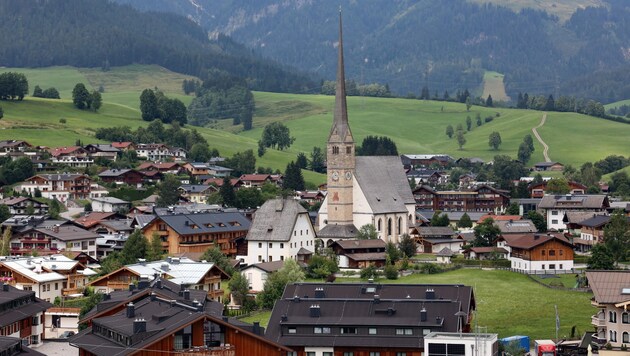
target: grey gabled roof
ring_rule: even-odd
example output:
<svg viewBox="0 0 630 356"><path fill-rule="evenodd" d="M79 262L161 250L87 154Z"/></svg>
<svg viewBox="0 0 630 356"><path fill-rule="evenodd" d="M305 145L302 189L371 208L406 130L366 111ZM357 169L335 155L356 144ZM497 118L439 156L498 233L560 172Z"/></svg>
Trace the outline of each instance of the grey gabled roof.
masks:
<svg viewBox="0 0 630 356"><path fill-rule="evenodd" d="M398 156L356 156L355 176L372 210L376 214L395 212L407 212L406 204L416 204L402 164Z"/></svg>
<svg viewBox="0 0 630 356"><path fill-rule="evenodd" d="M321 238L335 238L352 239L356 238L357 232L358 234L358 230L353 224L339 225L328 224L321 229L317 232L317 236Z"/></svg>
<svg viewBox="0 0 630 356"><path fill-rule="evenodd" d="M524 220L508 221L503 220L495 221L495 223L499 228L503 234L508 233L532 233L537 231L536 227L531 220L525 219Z"/></svg>
<svg viewBox="0 0 630 356"><path fill-rule="evenodd" d="M265 202L256 212L250 229L246 238L249 241L289 241L292 235L296 220L300 214L308 215L308 212L301 206L297 200L291 199L276 198ZM310 222L310 217L306 219Z"/></svg>
<svg viewBox="0 0 630 356"><path fill-rule="evenodd" d="M608 199L606 195L545 195L541 200L537 208L544 209L560 208L565 209L603 209L609 207Z"/></svg>
<svg viewBox="0 0 630 356"><path fill-rule="evenodd" d="M251 222L243 215L237 212L214 212L212 213L203 213L164 215L159 216L155 219L160 219L163 221L180 235L199 234L235 231L244 231L250 228Z"/></svg>
<svg viewBox="0 0 630 356"><path fill-rule="evenodd" d="M451 228L447 226L443 227L429 226L422 226L418 227L418 232L420 236L453 236L456 234L455 233L452 228Z"/></svg>

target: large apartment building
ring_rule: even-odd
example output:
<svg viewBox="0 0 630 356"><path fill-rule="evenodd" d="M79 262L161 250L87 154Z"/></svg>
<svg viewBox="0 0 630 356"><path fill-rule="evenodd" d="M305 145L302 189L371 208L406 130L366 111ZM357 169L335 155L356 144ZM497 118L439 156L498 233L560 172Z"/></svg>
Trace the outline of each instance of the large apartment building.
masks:
<svg viewBox="0 0 630 356"><path fill-rule="evenodd" d="M473 212L488 212L501 213L509 204L509 193L487 185L476 186L468 190L446 191L438 191L426 185L423 185L416 188L413 192L417 210L438 210L446 212L462 212L466 211Z"/></svg>

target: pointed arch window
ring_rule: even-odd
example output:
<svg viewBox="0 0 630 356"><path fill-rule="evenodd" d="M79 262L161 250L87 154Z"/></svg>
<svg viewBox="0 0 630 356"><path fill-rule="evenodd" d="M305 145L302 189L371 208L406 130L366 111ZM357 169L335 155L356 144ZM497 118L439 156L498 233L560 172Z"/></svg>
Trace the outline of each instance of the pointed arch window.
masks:
<svg viewBox="0 0 630 356"><path fill-rule="evenodd" d="M387 228L387 235L390 236L392 235L392 219L390 218L388 219Z"/></svg>
<svg viewBox="0 0 630 356"><path fill-rule="evenodd" d="M401 235L402 218L400 217L398 218L397 227L397 234L400 235Z"/></svg>
<svg viewBox="0 0 630 356"><path fill-rule="evenodd" d="M380 233L382 230L382 219L379 218L377 224L377 229Z"/></svg>

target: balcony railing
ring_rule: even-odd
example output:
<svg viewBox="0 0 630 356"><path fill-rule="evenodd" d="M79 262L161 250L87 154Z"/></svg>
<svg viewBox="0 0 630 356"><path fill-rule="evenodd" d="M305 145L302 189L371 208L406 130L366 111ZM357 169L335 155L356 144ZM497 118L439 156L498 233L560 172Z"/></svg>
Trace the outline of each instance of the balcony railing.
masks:
<svg viewBox="0 0 630 356"><path fill-rule="evenodd" d="M602 320L598 315L593 315L591 319L591 323L596 327L602 327L606 326L606 322L603 318Z"/></svg>
<svg viewBox="0 0 630 356"><path fill-rule="evenodd" d="M204 347L196 347L191 349L175 351L173 354L175 356L236 356L235 347L232 345L223 345L225 346L208 348Z"/></svg>

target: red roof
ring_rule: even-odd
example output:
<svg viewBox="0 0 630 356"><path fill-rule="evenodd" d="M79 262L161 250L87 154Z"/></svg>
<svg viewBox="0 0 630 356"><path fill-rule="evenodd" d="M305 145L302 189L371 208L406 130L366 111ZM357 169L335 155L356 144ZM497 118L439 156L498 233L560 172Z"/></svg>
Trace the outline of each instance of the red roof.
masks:
<svg viewBox="0 0 630 356"><path fill-rule="evenodd" d="M245 174L240 177L240 180L245 181L249 181L256 182L254 181L260 182L271 179L272 178L270 175L266 174Z"/></svg>
<svg viewBox="0 0 630 356"><path fill-rule="evenodd" d="M206 180L203 184L206 185L214 185L218 187L222 186L223 184L223 178L211 178ZM233 187L234 186L240 186L242 182L239 178L233 178L229 180Z"/></svg>
<svg viewBox="0 0 630 356"><path fill-rule="evenodd" d="M553 240L557 240L568 245L572 246L570 242L563 236L559 234L539 234L523 234L507 235L503 235L498 239L503 239L506 241L507 245L513 248L516 248L528 250L532 249L537 246Z"/></svg>
<svg viewBox="0 0 630 356"><path fill-rule="evenodd" d="M82 217L77 218L73 222L86 228L89 228L97 224L102 221L107 219L117 214L113 212L91 212Z"/></svg>
<svg viewBox="0 0 630 356"><path fill-rule="evenodd" d="M65 155L74 153L77 151L84 151L83 147L77 146L69 146L65 147L58 147L53 149L52 148L50 152L52 156L56 157L61 155Z"/></svg>
<svg viewBox="0 0 630 356"><path fill-rule="evenodd" d="M523 220L522 216L518 215L498 215L489 214L482 216L477 222L477 223L481 223L486 220L486 219L491 218L495 221L510 221Z"/></svg>
<svg viewBox="0 0 630 356"><path fill-rule="evenodd" d="M116 148L127 148L133 144L132 142L112 142L111 145Z"/></svg>

